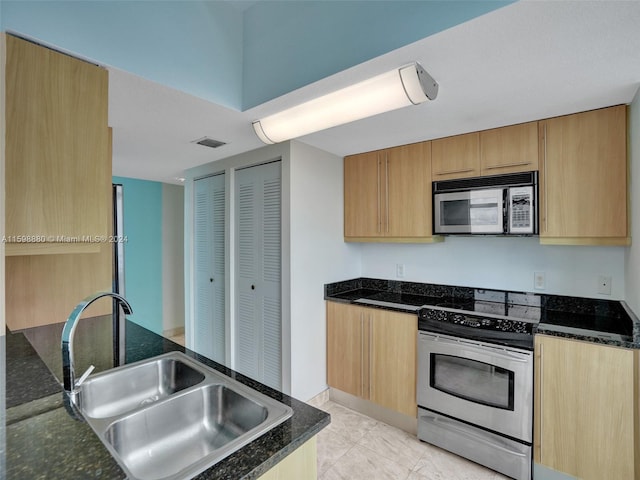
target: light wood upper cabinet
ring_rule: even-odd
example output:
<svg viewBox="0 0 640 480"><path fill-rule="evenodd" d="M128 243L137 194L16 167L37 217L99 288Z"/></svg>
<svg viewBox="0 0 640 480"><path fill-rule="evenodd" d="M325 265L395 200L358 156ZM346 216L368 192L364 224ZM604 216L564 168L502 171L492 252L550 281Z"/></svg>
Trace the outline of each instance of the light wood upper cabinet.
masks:
<svg viewBox="0 0 640 480"><path fill-rule="evenodd" d="M522 124L482 131L480 133L480 163L482 176L531 171L538 170L538 122L531 122Z"/></svg>
<svg viewBox="0 0 640 480"><path fill-rule="evenodd" d="M627 215L626 106L617 106L603 109L554 118L539 122L540 134L540 235L542 243L599 244L623 245L629 243Z"/></svg>
<svg viewBox="0 0 640 480"><path fill-rule="evenodd" d="M534 442L534 458L536 462L550 468L584 480L601 480L607 478L640 480L639 432L640 408L638 401L637 385L639 381L638 351L541 335L537 335L535 341L536 366L535 370L536 384Z"/></svg>
<svg viewBox="0 0 640 480"><path fill-rule="evenodd" d="M6 236L9 241L32 238L60 241L60 237L74 237L80 242L86 241L91 237L108 235L109 227L108 222L111 194L111 159L109 155L107 115L108 101L108 74L106 70L92 64L12 36L6 35Z"/></svg>
<svg viewBox="0 0 640 480"><path fill-rule="evenodd" d="M417 317L414 315L327 301L327 381L330 386L398 412L413 417L417 415L416 392L416 355Z"/></svg>
<svg viewBox="0 0 640 480"><path fill-rule="evenodd" d="M479 132L474 132L466 134L432 140L432 180L437 181L457 178L476 177L480 175L480 139Z"/></svg>
<svg viewBox="0 0 640 480"><path fill-rule="evenodd" d="M111 136L107 123L108 73L105 69L3 33L6 59L0 66L5 85L4 97L6 129L3 141L6 164L4 189L6 204L6 324L12 331L65 321L78 302L88 295L112 287L112 245L107 238L112 229L111 188ZM85 316L110 314L112 302L104 298L87 309Z"/></svg>
<svg viewBox="0 0 640 480"><path fill-rule="evenodd" d="M436 241L432 235L431 204L431 142L424 142L345 157L344 162L344 228L345 240L350 241L423 242Z"/></svg>
<svg viewBox="0 0 640 480"><path fill-rule="evenodd" d="M345 157L344 162L344 237L374 237L380 235L382 230L381 203L381 162L379 152L369 152L361 154Z"/></svg>
<svg viewBox="0 0 640 480"><path fill-rule="evenodd" d="M385 176L386 182L384 186L386 211L383 216L385 220L386 236L395 237L430 237L432 233L432 212L431 177L430 173L431 157L430 142L423 142L389 149L385 151Z"/></svg>

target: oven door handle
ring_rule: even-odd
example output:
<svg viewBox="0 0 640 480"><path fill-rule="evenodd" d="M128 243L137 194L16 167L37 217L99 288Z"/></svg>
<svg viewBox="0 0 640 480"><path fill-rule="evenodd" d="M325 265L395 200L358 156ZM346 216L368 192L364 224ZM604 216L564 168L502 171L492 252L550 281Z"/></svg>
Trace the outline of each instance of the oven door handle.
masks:
<svg viewBox="0 0 640 480"><path fill-rule="evenodd" d="M528 454L511 449L504 445L489 440L487 437L479 435L472 431L466 429L459 424L442 417L438 417L429 414L421 416L427 417L429 421L435 424L441 424L441 427L450 430L454 431L474 441L480 442L511 455L522 457L526 457Z"/></svg>
<svg viewBox="0 0 640 480"><path fill-rule="evenodd" d="M501 348L482 344L464 339L460 339L454 341L434 335L425 338L426 343L435 342L442 346L461 347L471 347L478 353L521 363L528 363L531 359L531 353L516 352Z"/></svg>

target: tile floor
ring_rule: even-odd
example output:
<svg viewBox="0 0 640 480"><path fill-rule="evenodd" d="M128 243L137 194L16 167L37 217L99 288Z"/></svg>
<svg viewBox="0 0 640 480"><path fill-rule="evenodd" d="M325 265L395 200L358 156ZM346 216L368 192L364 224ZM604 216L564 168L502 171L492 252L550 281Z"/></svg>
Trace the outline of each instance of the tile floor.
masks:
<svg viewBox="0 0 640 480"><path fill-rule="evenodd" d="M170 340L183 346L185 346L185 336L186 335L182 334L174 336L168 337L166 337Z"/></svg>
<svg viewBox="0 0 640 480"><path fill-rule="evenodd" d="M331 414L331 424L318 434L318 480L510 480L504 476L437 447L419 441L416 437L331 401L327 401L319 407ZM170 337L172 341L184 345L184 334Z"/></svg>
<svg viewBox="0 0 640 480"><path fill-rule="evenodd" d="M330 401L319 407L332 415L331 424L318 434L318 480L509 480L507 477L436 447L420 441L414 436L342 406L334 402Z"/></svg>

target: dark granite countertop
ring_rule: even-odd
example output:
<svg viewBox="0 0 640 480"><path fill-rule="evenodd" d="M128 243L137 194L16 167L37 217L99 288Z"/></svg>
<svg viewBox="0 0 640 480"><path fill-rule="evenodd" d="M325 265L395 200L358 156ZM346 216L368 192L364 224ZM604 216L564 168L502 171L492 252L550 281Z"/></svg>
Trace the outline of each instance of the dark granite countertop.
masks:
<svg viewBox="0 0 640 480"><path fill-rule="evenodd" d="M113 480L127 477L87 423L72 418L64 406L64 394L58 381L51 372L57 370L55 365L45 365L43 359L49 361L47 351L59 350L59 338L55 341L55 335L39 335L39 339L54 339L36 343L35 350L25 336L33 339L33 332L20 333L8 333L6 337L7 364L6 457L4 479L62 479L69 480L104 479ZM292 417L204 472L194 478L201 480L248 480L258 478L329 424L330 415L255 381L172 342L128 320L126 330L126 362L131 363L172 351L180 351L205 364L291 407L294 413ZM110 325L111 316L98 318ZM82 343L81 336L77 334L74 342ZM57 325L49 327L55 331L62 329ZM85 345L83 350L95 350L89 345ZM83 351L82 344L77 349Z"/></svg>
<svg viewBox="0 0 640 480"><path fill-rule="evenodd" d="M415 313L421 306L440 306L487 313L496 313L536 323L533 333L557 336L627 348L640 349L640 321L624 302L600 299L484 289L465 287L367 278L358 278L325 285L325 299L336 302L349 303L404 312Z"/></svg>

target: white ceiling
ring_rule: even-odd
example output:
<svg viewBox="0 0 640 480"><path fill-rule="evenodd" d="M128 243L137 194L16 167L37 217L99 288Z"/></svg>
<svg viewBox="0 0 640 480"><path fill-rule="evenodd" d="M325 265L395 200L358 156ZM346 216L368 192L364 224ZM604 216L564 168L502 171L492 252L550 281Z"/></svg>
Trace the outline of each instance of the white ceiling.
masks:
<svg viewBox="0 0 640 480"><path fill-rule="evenodd" d="M521 1L470 21L349 69L244 112L229 109L115 69L110 69L110 125L114 128L113 175L176 183L186 169L263 146L253 132L250 121L413 61L419 61L441 86L436 101L398 110L299 138L304 142L341 156L354 153L592 109L631 101L640 85L640 1ZM215 150L189 142L205 136L224 141L228 144Z"/></svg>

